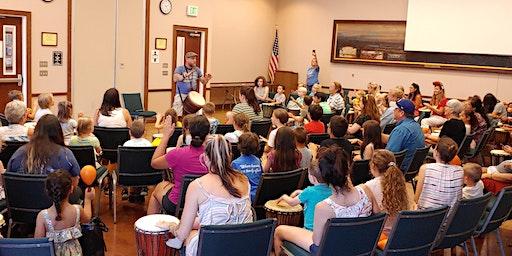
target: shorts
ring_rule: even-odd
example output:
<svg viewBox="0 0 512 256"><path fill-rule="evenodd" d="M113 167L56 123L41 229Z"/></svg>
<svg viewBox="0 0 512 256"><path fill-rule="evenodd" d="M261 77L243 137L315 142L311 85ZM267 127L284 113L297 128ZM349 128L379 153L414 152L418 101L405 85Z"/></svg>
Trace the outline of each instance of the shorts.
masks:
<svg viewBox="0 0 512 256"><path fill-rule="evenodd" d="M172 189L173 188L169 189L163 197L162 200L162 208L165 214L174 215L175 215L177 207L177 205L170 201L169 196L170 193Z"/></svg>

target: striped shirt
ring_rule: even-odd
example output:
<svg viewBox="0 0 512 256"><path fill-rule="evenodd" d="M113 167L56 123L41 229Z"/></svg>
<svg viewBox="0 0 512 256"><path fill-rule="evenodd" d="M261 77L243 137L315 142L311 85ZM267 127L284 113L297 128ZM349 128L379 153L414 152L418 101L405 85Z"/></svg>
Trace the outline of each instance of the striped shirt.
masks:
<svg viewBox="0 0 512 256"><path fill-rule="evenodd" d="M344 104L345 106L344 100L340 93L336 93L334 94L329 96L327 100L327 102L329 106L332 110L340 110L344 109Z"/></svg>
<svg viewBox="0 0 512 256"><path fill-rule="evenodd" d="M247 115L251 121L258 120L262 118L262 111L260 111L257 115L255 112L253 108L248 104L244 102L238 104L236 104L232 111L233 112L236 114L241 113L243 113Z"/></svg>
<svg viewBox="0 0 512 256"><path fill-rule="evenodd" d="M462 196L463 178L464 173L462 167L458 166L438 163L432 163L426 165L425 175L423 189L418 202L418 208L423 209L446 206L454 206L458 200L460 200Z"/></svg>

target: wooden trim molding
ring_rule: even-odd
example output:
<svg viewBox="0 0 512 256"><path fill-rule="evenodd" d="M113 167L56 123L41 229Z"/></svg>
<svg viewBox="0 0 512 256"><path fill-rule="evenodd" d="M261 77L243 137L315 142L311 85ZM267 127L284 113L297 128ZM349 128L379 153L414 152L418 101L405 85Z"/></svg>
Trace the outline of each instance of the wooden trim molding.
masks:
<svg viewBox="0 0 512 256"><path fill-rule="evenodd" d="M68 92L52 92L52 95L55 96L68 96ZM30 95L33 97L37 97L43 93L34 93Z"/></svg>
<svg viewBox="0 0 512 256"><path fill-rule="evenodd" d="M211 87L213 85L217 85L221 84L223 85L230 84L253 84L254 82L255 81L251 81L247 82L215 82L209 83Z"/></svg>
<svg viewBox="0 0 512 256"><path fill-rule="evenodd" d="M149 94L150 93L155 92L172 92L172 89L170 88L163 88L159 89L148 89Z"/></svg>
<svg viewBox="0 0 512 256"><path fill-rule="evenodd" d="M151 4L151 0L145 0L145 35L144 56L144 94L143 98L144 104L144 108L147 109L148 105L148 100L149 78L149 68L150 46L150 18Z"/></svg>
<svg viewBox="0 0 512 256"><path fill-rule="evenodd" d="M72 100L72 67L72 16L73 0L68 0L67 3L67 95L67 100L70 101Z"/></svg>

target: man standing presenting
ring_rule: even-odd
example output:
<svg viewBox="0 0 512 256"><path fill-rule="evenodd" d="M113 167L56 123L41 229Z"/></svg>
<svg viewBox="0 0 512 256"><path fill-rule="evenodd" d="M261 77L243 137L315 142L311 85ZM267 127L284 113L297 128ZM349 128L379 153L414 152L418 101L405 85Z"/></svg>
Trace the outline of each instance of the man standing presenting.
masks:
<svg viewBox="0 0 512 256"><path fill-rule="evenodd" d="M206 74L204 77L201 69L196 66L197 58L197 54L193 52L187 52L185 55L185 65L179 66L175 69L173 77L173 81L176 82L176 93L173 102L173 109L177 112L178 116L183 116L183 102L188 96L189 92L197 90L197 80L206 85L211 78L212 78L211 74Z"/></svg>

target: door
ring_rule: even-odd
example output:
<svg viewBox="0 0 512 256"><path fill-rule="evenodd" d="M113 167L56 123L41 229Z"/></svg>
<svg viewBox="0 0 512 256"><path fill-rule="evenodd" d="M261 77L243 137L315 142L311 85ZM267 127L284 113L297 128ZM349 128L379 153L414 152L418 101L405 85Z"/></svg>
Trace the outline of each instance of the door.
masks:
<svg viewBox="0 0 512 256"><path fill-rule="evenodd" d="M178 66L185 65L185 57L184 57L187 52L194 52L198 54L197 59L196 66L201 68L201 53L202 55L201 49L202 33L195 31L178 30L175 34L176 38L176 47L175 51L176 57L176 61L174 64L174 70ZM172 97L173 99L176 91L176 86L173 82L172 89ZM197 92L199 89L199 80L197 86ZM203 73L206 71L202 69Z"/></svg>
<svg viewBox="0 0 512 256"><path fill-rule="evenodd" d="M8 102L7 93L12 90L16 90L23 91L22 82L22 35L24 34L22 30L22 17L12 17L0 16L0 41L2 41L0 52L0 112L4 113L5 106Z"/></svg>

